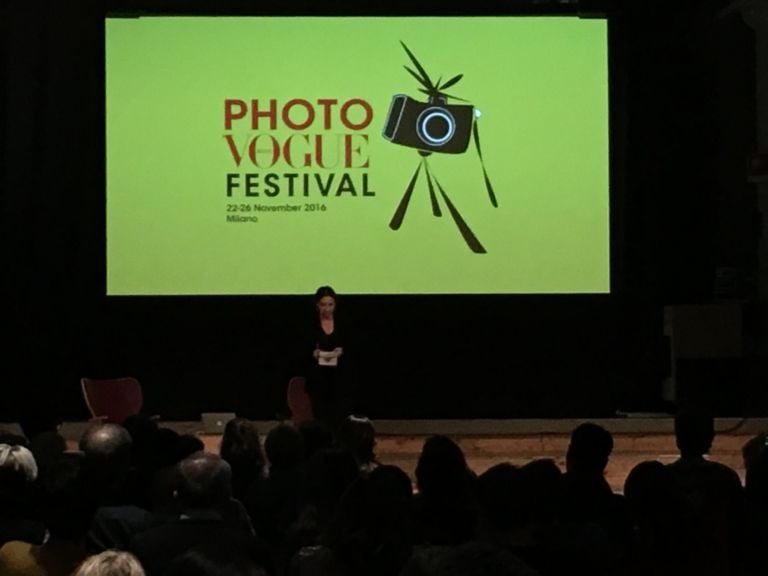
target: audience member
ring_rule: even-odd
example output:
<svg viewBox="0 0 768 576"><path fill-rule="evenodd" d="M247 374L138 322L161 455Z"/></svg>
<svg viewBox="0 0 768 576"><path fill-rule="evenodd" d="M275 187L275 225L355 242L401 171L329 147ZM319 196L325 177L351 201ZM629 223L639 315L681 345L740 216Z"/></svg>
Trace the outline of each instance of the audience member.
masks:
<svg viewBox="0 0 768 576"><path fill-rule="evenodd" d="M669 468L658 461L646 461L635 466L627 476L624 489L635 523L635 535L633 543L631 558L624 570L626 574L639 576L649 574L664 576L674 576L680 574L714 575L720 573L710 557L711 549L707 534L702 529L694 511L677 486Z"/></svg>
<svg viewBox="0 0 768 576"><path fill-rule="evenodd" d="M0 573L4 576L69 576L87 555L85 543L85 536L93 514L92 499L86 497L86 492L93 488L86 484L82 472L82 459L80 455L65 454L52 468L49 475L44 481L40 505L43 522L48 530L49 537L40 545L17 541L9 542L0 549Z"/></svg>
<svg viewBox="0 0 768 576"><path fill-rule="evenodd" d="M116 424L107 423L94 425L88 428L79 440L79 447L84 456L83 471L87 484L92 487L89 497L93 499L98 506L117 505L123 505L128 503L128 477L131 461L132 440L130 435L125 428Z"/></svg>
<svg viewBox="0 0 768 576"><path fill-rule="evenodd" d="M421 543L431 545L445 545L454 546L473 539L475 535L477 510L475 498L475 475L468 467L463 453L458 444L446 436L436 435L426 439L418 460L415 472L418 491L416 502L418 524Z"/></svg>
<svg viewBox="0 0 768 576"><path fill-rule="evenodd" d="M256 479L248 489L244 502L252 520L256 532L271 548L277 573L281 575L295 549L289 542L289 532L299 517L303 501L306 482L303 439L299 431L289 424L280 424L269 431L264 442L264 448L268 464L266 477Z"/></svg>
<svg viewBox="0 0 768 576"><path fill-rule="evenodd" d="M304 450L304 460L308 460L315 454L320 451L331 447L333 440L332 434L325 425L316 420L308 420L299 424L298 429L302 439Z"/></svg>
<svg viewBox="0 0 768 576"><path fill-rule="evenodd" d="M410 556L415 542L415 521L411 481L402 470L394 466L379 466L369 474L358 477L343 494L336 513L320 538L319 545L303 547L293 559L291 574L315 573L319 566L344 574L367 574L371 576L397 576Z"/></svg>
<svg viewBox="0 0 768 576"><path fill-rule="evenodd" d="M362 473L368 473L378 464L374 453L376 443L375 434L375 429L371 421L367 417L352 415L348 415L341 423L337 432L337 442L339 446L351 452L355 459Z"/></svg>
<svg viewBox="0 0 768 576"><path fill-rule="evenodd" d="M709 413L696 407L688 407L678 412L675 417L675 435L680 458L669 466L675 480L712 539L713 563L720 563L719 574L738 575L742 573L745 520L744 495L740 479L734 470L723 464L707 460L704 456L709 453L715 436L714 417Z"/></svg>
<svg viewBox="0 0 768 576"><path fill-rule="evenodd" d="M101 553L88 557L79 567L73 576L145 576L145 572L137 558L129 552L113 550L108 550Z"/></svg>
<svg viewBox="0 0 768 576"><path fill-rule="evenodd" d="M0 444L0 511L0 547L7 542L16 540L36 544L42 544L45 536L45 527L36 517L34 511L37 506L33 484L38 475L38 468L33 454L25 447Z"/></svg>
<svg viewBox="0 0 768 576"><path fill-rule="evenodd" d="M235 418L227 422L222 438L220 448L220 456L229 463L232 470L232 484L233 496L241 501L245 499L248 487L265 473L265 458L262 450L259 433L255 423L244 418Z"/></svg>
<svg viewBox="0 0 768 576"><path fill-rule="evenodd" d="M257 543L248 531L236 528L233 523L225 521L222 511L228 504L231 496L231 467L217 455L198 451L179 463L180 480L176 494L181 512L177 517L136 535L131 541L130 548L140 560L149 575L160 575L176 557L193 549L216 564L240 558L248 558L258 550ZM268 560L262 549L260 560Z"/></svg>
<svg viewBox="0 0 768 576"><path fill-rule="evenodd" d="M564 496L562 512L563 519L580 525L593 524L602 530L607 545L606 560L609 564L620 563L628 552L632 537L632 524L624 497L613 492L605 477L605 472L613 447L613 438L610 432L600 425L590 422L579 424L572 432L566 455L566 472L564 476Z"/></svg>

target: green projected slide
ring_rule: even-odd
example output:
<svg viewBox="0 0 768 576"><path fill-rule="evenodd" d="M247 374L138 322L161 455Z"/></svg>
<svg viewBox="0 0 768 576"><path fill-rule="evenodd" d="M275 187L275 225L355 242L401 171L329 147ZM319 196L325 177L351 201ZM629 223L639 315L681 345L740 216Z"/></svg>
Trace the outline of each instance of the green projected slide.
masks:
<svg viewBox="0 0 768 576"><path fill-rule="evenodd" d="M345 294L482 294L605 293L609 291L609 205L607 37L605 20L568 17L143 17L106 20L107 290L110 295L149 295L306 294L326 283Z"/></svg>

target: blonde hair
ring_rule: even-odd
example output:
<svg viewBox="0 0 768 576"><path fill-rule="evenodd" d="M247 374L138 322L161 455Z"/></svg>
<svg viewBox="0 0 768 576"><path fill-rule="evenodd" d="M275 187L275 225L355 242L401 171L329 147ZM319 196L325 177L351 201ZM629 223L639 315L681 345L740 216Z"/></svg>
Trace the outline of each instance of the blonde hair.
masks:
<svg viewBox="0 0 768 576"><path fill-rule="evenodd" d="M74 576L145 576L145 572L137 558L129 552L113 550L108 550L98 554L86 558L74 574Z"/></svg>

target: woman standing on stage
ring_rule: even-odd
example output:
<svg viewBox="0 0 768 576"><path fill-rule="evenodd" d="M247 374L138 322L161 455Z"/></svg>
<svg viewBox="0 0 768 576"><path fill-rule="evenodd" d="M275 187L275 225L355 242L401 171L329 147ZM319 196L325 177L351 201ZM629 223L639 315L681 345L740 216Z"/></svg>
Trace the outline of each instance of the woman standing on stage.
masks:
<svg viewBox="0 0 768 576"><path fill-rule="evenodd" d="M309 374L307 385L307 391L311 399L315 418L327 426L334 434L338 425L345 416L342 406L341 373L343 369L342 359L344 351L342 338L336 318L337 295L331 286L321 286L315 293L314 299L317 316L317 322L315 327L313 356L314 360L313 367Z"/></svg>

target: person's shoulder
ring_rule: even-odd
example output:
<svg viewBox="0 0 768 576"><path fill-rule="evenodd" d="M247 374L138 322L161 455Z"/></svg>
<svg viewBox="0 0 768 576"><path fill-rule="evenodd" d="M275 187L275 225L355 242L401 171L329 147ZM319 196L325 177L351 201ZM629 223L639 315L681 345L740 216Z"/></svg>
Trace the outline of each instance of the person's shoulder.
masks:
<svg viewBox="0 0 768 576"><path fill-rule="evenodd" d="M708 460L707 462L709 467L713 474L718 476L725 482L733 484L738 484L741 488L741 480L737 472L732 467L720 462Z"/></svg>

